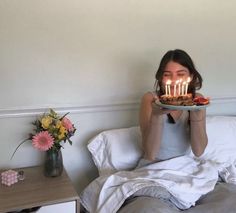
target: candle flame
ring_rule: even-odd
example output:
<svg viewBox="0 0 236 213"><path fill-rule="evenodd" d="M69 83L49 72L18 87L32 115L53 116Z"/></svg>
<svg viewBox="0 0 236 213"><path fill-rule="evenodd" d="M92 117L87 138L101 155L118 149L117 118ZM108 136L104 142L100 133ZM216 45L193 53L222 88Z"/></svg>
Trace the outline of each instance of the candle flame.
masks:
<svg viewBox="0 0 236 213"><path fill-rule="evenodd" d="M167 79L166 84L170 85L171 84L171 80L168 80Z"/></svg>
<svg viewBox="0 0 236 213"><path fill-rule="evenodd" d="M187 83L191 82L190 81L190 77L187 78Z"/></svg>

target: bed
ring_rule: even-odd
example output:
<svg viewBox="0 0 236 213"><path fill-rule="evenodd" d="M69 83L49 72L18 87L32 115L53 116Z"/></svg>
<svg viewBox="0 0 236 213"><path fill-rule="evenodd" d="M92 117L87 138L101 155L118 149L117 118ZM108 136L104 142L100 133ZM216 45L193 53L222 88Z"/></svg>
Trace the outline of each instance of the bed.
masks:
<svg viewBox="0 0 236 213"><path fill-rule="evenodd" d="M173 213L182 211L188 213L219 213L224 212L231 213L235 213L236 189L236 116L207 116L207 123L208 145L203 156L199 158L194 157L191 151L184 156L180 156L166 161L159 162L143 167L136 169L137 164L141 156L141 136L139 127L134 127L108 130L100 133L90 140L88 144L88 148L100 175L86 187L80 195L80 198L83 212L100 213L116 212L123 213L129 212L166 213Z"/></svg>

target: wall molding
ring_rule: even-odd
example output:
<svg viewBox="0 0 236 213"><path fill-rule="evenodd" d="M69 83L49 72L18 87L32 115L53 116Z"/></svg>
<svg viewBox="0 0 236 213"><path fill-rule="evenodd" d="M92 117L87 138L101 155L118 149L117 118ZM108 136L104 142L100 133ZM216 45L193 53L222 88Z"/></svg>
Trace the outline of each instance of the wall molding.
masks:
<svg viewBox="0 0 236 213"><path fill-rule="evenodd" d="M218 104L231 103L235 103L236 101L236 96L232 96L228 97L226 96L222 96L224 97L213 97L210 99L212 104Z"/></svg>
<svg viewBox="0 0 236 213"><path fill-rule="evenodd" d="M132 102L128 103L117 103L98 105L77 106L41 106L32 108L24 107L16 108L0 109L0 118L21 117L32 116L36 116L44 113L48 111L48 108L52 108L59 113L65 113L70 112L70 114L89 113L107 112L116 111L121 111L138 110L139 108L139 102Z"/></svg>
<svg viewBox="0 0 236 213"><path fill-rule="evenodd" d="M61 106L51 107L54 109L59 113L63 113L70 112L71 114L88 113L108 112L115 111L121 111L138 110L140 102L138 101L135 101L131 102L117 103L98 105L76 106ZM32 108L26 107L12 108L0 109L0 118L21 117L32 116L36 116L44 113L48 110L49 106L39 106ZM211 98L211 104L216 105L214 104L236 103L236 96L234 97L230 96L232 97L215 97Z"/></svg>

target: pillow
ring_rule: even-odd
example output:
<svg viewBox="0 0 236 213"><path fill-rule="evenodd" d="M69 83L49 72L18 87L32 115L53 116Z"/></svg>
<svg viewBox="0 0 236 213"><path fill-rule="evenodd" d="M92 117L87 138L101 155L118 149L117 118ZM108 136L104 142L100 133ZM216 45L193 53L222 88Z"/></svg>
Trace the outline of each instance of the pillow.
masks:
<svg viewBox="0 0 236 213"><path fill-rule="evenodd" d="M142 154L141 147L141 135L139 127L131 127L129 128L115 129L104 131L99 134L89 141L88 148L92 155L93 160L99 172L99 175L104 175L111 174L117 171L122 170L130 170L135 168Z"/></svg>
<svg viewBox="0 0 236 213"><path fill-rule="evenodd" d="M206 120L206 126L208 138L208 145L203 156L204 158L215 161L221 163L233 163L236 159L236 117L234 116L208 116Z"/></svg>

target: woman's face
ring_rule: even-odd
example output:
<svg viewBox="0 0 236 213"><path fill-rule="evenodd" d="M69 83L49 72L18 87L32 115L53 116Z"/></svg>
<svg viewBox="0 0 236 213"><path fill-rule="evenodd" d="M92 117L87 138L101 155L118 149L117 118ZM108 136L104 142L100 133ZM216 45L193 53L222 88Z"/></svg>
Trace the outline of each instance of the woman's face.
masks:
<svg viewBox="0 0 236 213"><path fill-rule="evenodd" d="M162 86L164 86L168 80L171 80L171 90L173 90L173 88L177 81L182 79L182 81L187 81L187 80L189 76L191 81L192 76L190 75L190 71L185 67L178 63L171 61L169 62L168 62L164 70L162 81Z"/></svg>

